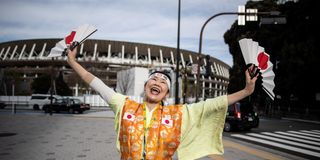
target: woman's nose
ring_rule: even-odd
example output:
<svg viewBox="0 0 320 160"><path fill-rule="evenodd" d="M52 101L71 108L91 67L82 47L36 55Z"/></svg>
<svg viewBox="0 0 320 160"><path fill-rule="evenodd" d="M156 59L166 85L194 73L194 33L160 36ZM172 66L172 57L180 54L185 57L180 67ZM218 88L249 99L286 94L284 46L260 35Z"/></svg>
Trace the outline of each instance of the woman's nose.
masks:
<svg viewBox="0 0 320 160"><path fill-rule="evenodd" d="M160 86L161 82L157 80L156 80L154 84L158 86Z"/></svg>

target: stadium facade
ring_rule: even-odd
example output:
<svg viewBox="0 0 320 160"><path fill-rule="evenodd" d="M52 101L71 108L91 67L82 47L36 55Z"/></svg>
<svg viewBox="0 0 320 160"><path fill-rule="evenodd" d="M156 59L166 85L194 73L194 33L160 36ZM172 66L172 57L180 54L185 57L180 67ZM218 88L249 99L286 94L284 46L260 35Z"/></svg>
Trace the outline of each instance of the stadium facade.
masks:
<svg viewBox="0 0 320 160"><path fill-rule="evenodd" d="M51 49L60 39L30 39L28 40L20 40L0 43L0 91L2 95L10 94L10 85L15 84L16 88L16 93L25 95L32 94L32 90L30 86L33 80L43 74L56 75L63 72L63 77L65 81L73 90L75 95L94 94L89 87L85 84L80 79L67 64L66 57L47 58ZM106 83L110 87L116 88L117 80L117 73L121 71L134 67L146 68L150 70L166 70L170 72L172 76L175 76L176 62L176 48L147 44L118 41L104 40L86 40L78 49L82 57L78 59L79 63ZM200 84L201 88L198 94L202 98L219 96L227 93L227 88L229 81L229 66L223 62L213 57L206 56L206 58L202 58L200 70ZM180 72L179 77L180 85L180 98L184 97L191 98L195 97L194 89L197 83L196 76L192 70L196 70L193 64L197 64L197 59L198 53L186 50L180 50ZM174 77L173 78L172 86L175 86ZM171 97L174 97L174 92L171 92ZM6 77L11 76L11 79Z"/></svg>

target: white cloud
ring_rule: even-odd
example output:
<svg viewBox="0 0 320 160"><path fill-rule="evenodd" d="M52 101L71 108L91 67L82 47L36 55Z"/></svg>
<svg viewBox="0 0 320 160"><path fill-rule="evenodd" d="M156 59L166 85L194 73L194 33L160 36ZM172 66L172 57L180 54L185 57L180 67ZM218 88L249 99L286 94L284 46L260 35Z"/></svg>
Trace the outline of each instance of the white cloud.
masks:
<svg viewBox="0 0 320 160"><path fill-rule="evenodd" d="M161 45L176 47L177 35L177 13L178 1L168 0L120 0L116 1L110 0L49 0L46 1L38 0L25 1L21 0L3 0L0 9L0 42L17 39L36 38L61 38L67 34L72 29L84 23L88 23L94 25L98 28L98 32L93 35L91 38L129 41ZM199 36L201 27L206 20L215 13L237 11L237 5L243 5L247 0L182 0L181 9L181 49L186 49L198 52ZM222 16L216 18L206 26L203 38L203 52L211 55L225 62L232 66L232 60L228 50L228 46L224 45L223 35L230 26L235 20L237 16Z"/></svg>

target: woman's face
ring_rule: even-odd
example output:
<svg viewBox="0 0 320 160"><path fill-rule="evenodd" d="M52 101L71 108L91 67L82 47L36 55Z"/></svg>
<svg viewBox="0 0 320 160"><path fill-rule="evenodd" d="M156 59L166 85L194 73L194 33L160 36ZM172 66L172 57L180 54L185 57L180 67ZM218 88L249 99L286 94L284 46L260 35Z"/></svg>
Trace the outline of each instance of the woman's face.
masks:
<svg viewBox="0 0 320 160"><path fill-rule="evenodd" d="M158 76L154 75L148 80L145 86L145 97L147 102L152 103L158 103L166 97L169 92L168 86L166 80Z"/></svg>

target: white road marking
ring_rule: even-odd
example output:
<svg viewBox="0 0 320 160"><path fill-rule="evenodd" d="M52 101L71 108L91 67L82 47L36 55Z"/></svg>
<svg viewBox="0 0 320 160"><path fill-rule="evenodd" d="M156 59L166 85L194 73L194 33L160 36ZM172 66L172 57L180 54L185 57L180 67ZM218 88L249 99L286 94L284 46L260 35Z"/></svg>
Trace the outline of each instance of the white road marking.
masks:
<svg viewBox="0 0 320 160"><path fill-rule="evenodd" d="M315 141L320 142L320 139L316 138L308 137L300 135L293 134L291 133L282 132L278 131L280 132L276 132L274 133L279 133L279 134L291 136L301 138Z"/></svg>
<svg viewBox="0 0 320 160"><path fill-rule="evenodd" d="M313 144L311 145L316 145L320 146L320 142L316 142L303 139L300 139L295 137L285 136L273 133L265 132L260 132L263 134L272 136L281 138L285 139L292 140L304 143Z"/></svg>
<svg viewBox="0 0 320 160"><path fill-rule="evenodd" d="M315 137L320 138L320 136L315 135L306 133L304 133L296 131L289 131L287 132L294 133L307 136Z"/></svg>
<svg viewBox="0 0 320 160"><path fill-rule="evenodd" d="M253 141L269 145L284 149L293 151L316 157L319 157L320 159L320 153L318 152L311 151L306 149L303 149L295 147L288 145L283 144L270 141L257 138L252 137L245 135L236 134L232 134L231 136Z"/></svg>
<svg viewBox="0 0 320 160"><path fill-rule="evenodd" d="M246 134L248 135L261 138L270 140L274 141L288 144L293 145L300 147L302 147L306 148L320 151L320 147L317 147L301 143L291 141L287 140L279 139L281 138L275 138L270 136L260 135L262 134L251 133Z"/></svg>
<svg viewBox="0 0 320 160"><path fill-rule="evenodd" d="M309 133L317 135L320 135L320 132L309 131L305 130L300 130L300 132Z"/></svg>

